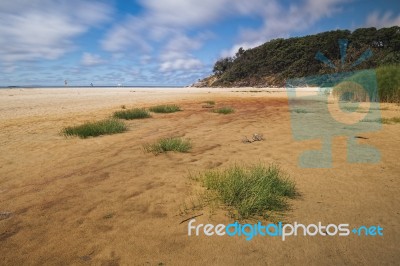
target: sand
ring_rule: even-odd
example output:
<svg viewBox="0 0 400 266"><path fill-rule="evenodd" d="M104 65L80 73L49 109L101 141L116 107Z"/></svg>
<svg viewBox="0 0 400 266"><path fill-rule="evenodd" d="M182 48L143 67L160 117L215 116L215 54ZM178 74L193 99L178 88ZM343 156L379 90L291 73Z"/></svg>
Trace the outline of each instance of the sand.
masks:
<svg viewBox="0 0 400 266"><path fill-rule="evenodd" d="M400 200L399 162L400 124L386 125L379 132L363 133L358 142L371 145L381 150L382 160L376 164L351 164L346 161L346 137L338 137L333 140L333 167L329 169L308 169L299 167L297 159L302 151L320 146L320 140L295 141L292 136L287 97L283 90L245 89L174 88L169 89L119 88L96 89L71 88L67 89L0 89L0 265L7 265L79 265L83 264L104 265L205 265L279 265L286 264L309 265L395 265L400 259ZM236 163L256 163L277 163L295 180L301 196L290 201L291 209L284 214L285 222L337 224L344 223L357 226L379 225L384 228L384 237L357 236L339 237L306 236L291 237L284 241L275 237L256 237L250 241L237 237L225 237L188 236L186 219L198 214L197 223L227 224L233 222L225 208L191 209L190 205L203 190L198 183L188 178L190 173L227 167ZM172 114L154 114L152 118L139 121L128 121L129 131L125 133L88 139L66 138L59 133L63 127L108 117L123 105L127 107L147 107L160 103L177 103L184 111ZM166 136L181 136L193 140L193 150L187 154L169 153L157 156L143 151L142 145ZM201 106L204 100L215 100L218 106L232 106L237 111L229 115L216 114ZM250 137L255 132L264 134L264 141L247 144L241 142L244 135ZM387 104L382 112L384 117L399 116L399 107Z"/></svg>

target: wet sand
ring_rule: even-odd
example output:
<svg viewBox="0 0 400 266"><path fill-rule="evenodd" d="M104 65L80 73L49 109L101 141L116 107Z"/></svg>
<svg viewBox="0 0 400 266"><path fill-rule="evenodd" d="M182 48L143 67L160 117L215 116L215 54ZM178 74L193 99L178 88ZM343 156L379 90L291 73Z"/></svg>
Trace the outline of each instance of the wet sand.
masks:
<svg viewBox="0 0 400 266"><path fill-rule="evenodd" d="M92 264L97 265L189 265L242 265L246 264L277 265L288 264L307 265L396 265L400 259L400 239L399 162L400 124L384 125L379 132L364 133L358 141L378 148L382 156L381 162L376 164L351 164L346 161L346 137L338 137L333 140L333 167L329 169L305 169L298 166L298 156L302 151L320 147L321 140L295 141L292 136L287 96L285 92L269 92L262 89L218 89L196 88L166 89L117 88L99 89L72 89L0 89L0 213L0 264L5 265L70 265ZM187 222L180 223L187 218L202 213L195 221L199 223L227 224L233 222L224 208L191 209L187 206L202 190L199 184L188 178L190 172L227 167L236 163L277 163L295 180L301 197L290 201L291 209L285 213L285 222L336 224L345 223L356 226L381 225L384 229L384 237L351 236L346 237L298 236L283 241L279 238L257 237L250 241L237 237L188 237ZM88 139L66 138L59 133L63 127L108 117L122 106L130 107L147 107L160 103L174 103L180 105L184 111L171 114L154 114L151 119L127 121L130 130L125 133ZM181 136L192 140L193 148L188 154L168 153L157 156L143 151L142 145L167 136ZM232 106L235 110L234 114L220 115L202 107L204 100L214 100L218 106ZM264 141L247 144L242 143L243 136L250 136L254 133L264 134ZM385 105L383 117L400 116L399 106Z"/></svg>

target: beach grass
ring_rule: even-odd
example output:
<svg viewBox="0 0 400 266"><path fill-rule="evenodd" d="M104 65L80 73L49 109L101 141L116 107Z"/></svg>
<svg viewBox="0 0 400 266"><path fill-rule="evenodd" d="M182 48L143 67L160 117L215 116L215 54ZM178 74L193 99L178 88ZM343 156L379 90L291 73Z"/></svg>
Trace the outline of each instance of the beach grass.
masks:
<svg viewBox="0 0 400 266"><path fill-rule="evenodd" d="M145 144L143 147L145 151L154 153L156 155L170 151L180 152L184 153L189 151L192 147L192 144L190 140L179 138L181 137L170 137L168 138L163 138L152 144Z"/></svg>
<svg viewBox="0 0 400 266"><path fill-rule="evenodd" d="M149 112L143 108L133 108L135 109L131 109L119 111L114 112L113 117L116 118L129 120L138 119L150 118L151 116Z"/></svg>
<svg viewBox="0 0 400 266"><path fill-rule="evenodd" d="M102 135L109 135L123 132L127 130L126 126L123 122L116 119L110 118L112 119L107 119L94 122L87 122L81 125L77 126L73 126L64 128L62 132L65 136L78 136L82 138L94 137Z"/></svg>
<svg viewBox="0 0 400 266"><path fill-rule="evenodd" d="M295 183L277 166L272 164L268 166L260 163L250 166L242 166L236 165L223 170L214 170L208 171L193 178L202 182L203 186L209 190L214 191L217 199L230 208L234 208L231 212L236 214L234 218L245 219L260 216L265 216L272 211L283 211L288 209L287 199L296 197L296 192Z"/></svg>
<svg viewBox="0 0 400 266"><path fill-rule="evenodd" d="M370 122L374 123L391 124L395 124L400 123L400 117L395 117L391 118L384 118L368 119L364 119L360 121L362 122Z"/></svg>
<svg viewBox="0 0 400 266"><path fill-rule="evenodd" d="M220 107L222 108L218 108L214 110L212 110L212 112L222 114L229 114L234 112L234 109L230 107Z"/></svg>
<svg viewBox="0 0 400 266"><path fill-rule="evenodd" d="M400 123L400 117L393 117L391 118L382 118L381 120L383 124L395 124Z"/></svg>
<svg viewBox="0 0 400 266"><path fill-rule="evenodd" d="M382 119L381 118L377 118L375 119L364 119L360 120L360 122L364 122L375 123L382 123Z"/></svg>
<svg viewBox="0 0 400 266"><path fill-rule="evenodd" d="M215 101L209 100L202 102L209 105L215 105Z"/></svg>
<svg viewBox="0 0 400 266"><path fill-rule="evenodd" d="M358 106L344 106L339 108L342 110L348 112L355 112L359 109Z"/></svg>
<svg viewBox="0 0 400 266"><path fill-rule="evenodd" d="M290 111L293 113L300 113L298 114L303 113L308 113L310 112L304 109L294 109Z"/></svg>
<svg viewBox="0 0 400 266"><path fill-rule="evenodd" d="M174 105L162 105L154 106L149 108L150 111L156 113L172 113L176 112L181 111L181 108L179 106L172 104Z"/></svg>

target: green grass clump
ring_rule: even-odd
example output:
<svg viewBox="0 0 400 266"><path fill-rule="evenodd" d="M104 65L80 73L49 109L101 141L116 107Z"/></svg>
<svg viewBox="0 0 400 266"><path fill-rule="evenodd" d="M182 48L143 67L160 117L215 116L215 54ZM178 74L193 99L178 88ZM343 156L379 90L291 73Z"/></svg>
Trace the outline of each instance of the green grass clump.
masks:
<svg viewBox="0 0 400 266"><path fill-rule="evenodd" d="M215 101L209 100L208 101L204 101L205 104L211 105L215 105Z"/></svg>
<svg viewBox="0 0 400 266"><path fill-rule="evenodd" d="M359 122L363 122L378 123L382 123L382 119L381 118L378 118L374 119L364 119Z"/></svg>
<svg viewBox="0 0 400 266"><path fill-rule="evenodd" d="M157 105L159 106L150 107L149 109L151 112L160 113L171 113L181 111L180 107L176 105Z"/></svg>
<svg viewBox="0 0 400 266"><path fill-rule="evenodd" d="M381 120L383 124L393 124L400 123L400 117L394 117L392 118L382 118Z"/></svg>
<svg viewBox="0 0 400 266"><path fill-rule="evenodd" d="M358 110L358 106L342 106L344 107L340 107L340 109L348 112L354 112Z"/></svg>
<svg viewBox="0 0 400 266"><path fill-rule="evenodd" d="M141 108L136 108L132 109L120 111L115 112L113 116L116 118L124 119L128 120L137 119L142 119L151 117L150 113L146 110Z"/></svg>
<svg viewBox="0 0 400 266"><path fill-rule="evenodd" d="M362 122L371 122L376 123L389 124L393 124L400 123L400 117L395 117L391 118L384 118L368 119L364 119L360 121Z"/></svg>
<svg viewBox="0 0 400 266"><path fill-rule="evenodd" d="M144 150L148 152L151 152L157 155L157 154L164 153L170 151L183 152L188 152L192 147L192 145L190 141L177 137L172 137L168 138L165 138L159 139L156 143L144 145Z"/></svg>
<svg viewBox="0 0 400 266"><path fill-rule="evenodd" d="M233 208L239 219L245 219L257 216L267 216L268 212L275 211L281 211L287 209L288 205L286 199L296 197L295 183L275 165L266 166L262 164L258 164L250 167L234 166L221 171L215 170L209 171L196 178L201 181L206 188L215 192L218 199L228 206Z"/></svg>
<svg viewBox="0 0 400 266"><path fill-rule="evenodd" d="M127 130L126 125L122 122L116 119L106 119L101 121L93 122L88 122L78 126L66 127L62 131L65 136L78 136L82 138L94 137L102 135L109 135L123 132Z"/></svg>
<svg viewBox="0 0 400 266"><path fill-rule="evenodd" d="M234 109L230 107L223 107L213 110L214 113L225 114L229 114L234 112Z"/></svg>
<svg viewBox="0 0 400 266"><path fill-rule="evenodd" d="M295 109L290 112L299 113L308 113L310 112L304 109Z"/></svg>

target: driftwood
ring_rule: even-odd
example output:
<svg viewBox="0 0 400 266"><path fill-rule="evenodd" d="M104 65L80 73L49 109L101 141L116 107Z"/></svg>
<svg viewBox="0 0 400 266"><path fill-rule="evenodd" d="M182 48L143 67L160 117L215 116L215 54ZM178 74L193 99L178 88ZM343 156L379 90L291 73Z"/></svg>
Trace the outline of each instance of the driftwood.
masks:
<svg viewBox="0 0 400 266"><path fill-rule="evenodd" d="M365 139L369 139L367 137L359 136L354 136L354 138Z"/></svg>
<svg viewBox="0 0 400 266"><path fill-rule="evenodd" d="M180 222L179 224L181 224L187 221L192 219L203 215L203 213L196 215L186 219Z"/></svg>
<svg viewBox="0 0 400 266"><path fill-rule="evenodd" d="M256 141L263 141L264 139L262 134L254 133L251 140L246 137L248 136L244 136L244 138L242 140L243 143L252 143Z"/></svg>

